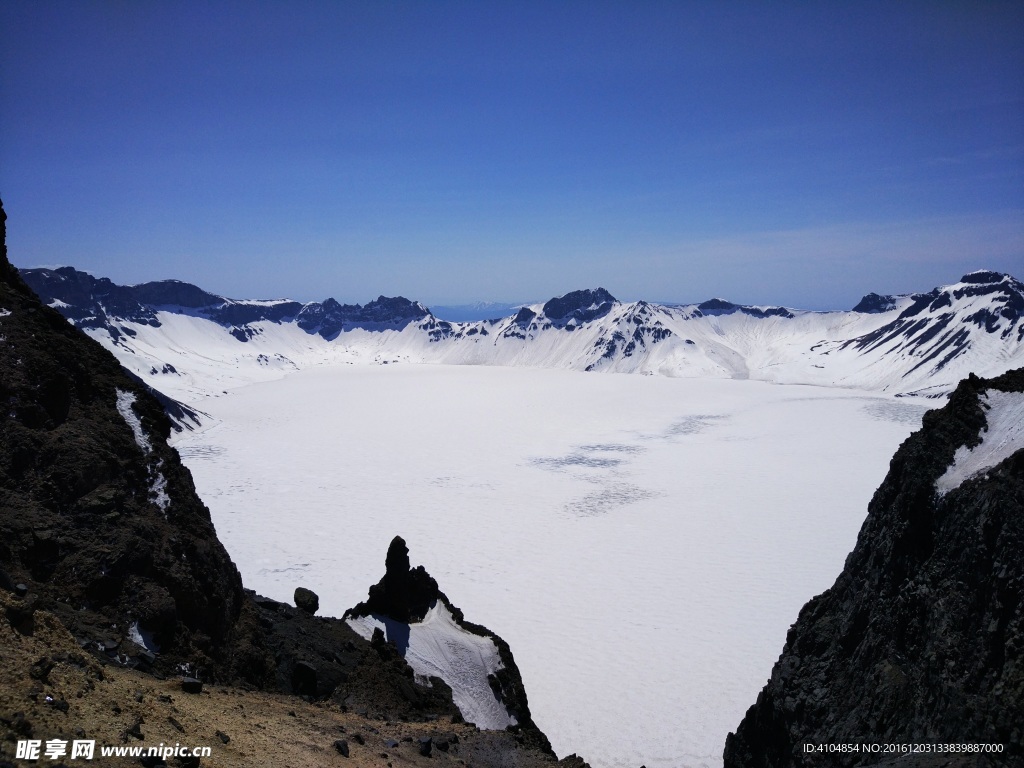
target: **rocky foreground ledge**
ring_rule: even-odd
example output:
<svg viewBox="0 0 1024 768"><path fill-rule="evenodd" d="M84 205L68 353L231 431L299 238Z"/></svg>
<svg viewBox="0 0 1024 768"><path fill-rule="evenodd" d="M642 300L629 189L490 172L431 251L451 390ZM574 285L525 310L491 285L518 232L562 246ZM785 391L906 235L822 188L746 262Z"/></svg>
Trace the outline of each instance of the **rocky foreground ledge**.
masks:
<svg viewBox="0 0 1024 768"><path fill-rule="evenodd" d="M872 499L856 545L833 587L806 604L792 628L770 679L725 747L725 768L786 768L790 766L1024 766L1024 417L1024 369L987 380L972 376L959 384L945 407L925 414L922 428L903 443L890 463L890 471ZM911 745L962 744L1001 745L1001 753L909 754L805 751L807 745Z"/></svg>

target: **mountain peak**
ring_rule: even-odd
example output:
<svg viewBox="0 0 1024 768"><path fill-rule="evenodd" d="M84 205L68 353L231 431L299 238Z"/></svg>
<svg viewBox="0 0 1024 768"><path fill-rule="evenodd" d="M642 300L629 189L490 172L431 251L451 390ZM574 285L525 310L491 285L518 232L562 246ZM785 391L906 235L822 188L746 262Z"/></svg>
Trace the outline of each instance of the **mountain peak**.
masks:
<svg viewBox="0 0 1024 768"><path fill-rule="evenodd" d="M870 313L875 314L890 311L896 307L896 297L889 295L881 295L873 292L865 295L861 299L852 309L853 312L866 313Z"/></svg>
<svg viewBox="0 0 1024 768"><path fill-rule="evenodd" d="M574 318L582 322L589 320L606 313L617 300L605 288L599 288L573 291L560 297L553 298L544 304L543 309L544 314L551 320L566 320Z"/></svg>
<svg viewBox="0 0 1024 768"><path fill-rule="evenodd" d="M1005 278L1010 277L1008 274L989 270L976 270L962 276L961 283L986 284L992 284L1002 282Z"/></svg>
<svg viewBox="0 0 1024 768"><path fill-rule="evenodd" d="M368 599L354 608L351 613L355 615L380 614L402 622L421 622L440 595L438 584L421 565L412 569L407 544L401 536L395 536L389 546L385 560L385 574L377 584L370 587Z"/></svg>

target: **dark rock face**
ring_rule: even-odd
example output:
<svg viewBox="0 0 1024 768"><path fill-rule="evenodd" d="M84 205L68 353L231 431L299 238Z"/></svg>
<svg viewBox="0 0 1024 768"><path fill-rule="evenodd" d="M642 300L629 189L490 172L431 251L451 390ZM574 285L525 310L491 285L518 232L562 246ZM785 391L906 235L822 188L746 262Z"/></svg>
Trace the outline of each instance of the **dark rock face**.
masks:
<svg viewBox="0 0 1024 768"><path fill-rule="evenodd" d="M1010 277L1009 275L989 270L977 270L963 276L960 281L964 283L985 284L992 284L999 283Z"/></svg>
<svg viewBox="0 0 1024 768"><path fill-rule="evenodd" d="M788 310L783 307L770 307L764 308L735 304L719 298L713 298L697 305L698 315L726 315L738 312L759 318L776 317L782 317L791 319L795 316Z"/></svg>
<svg viewBox="0 0 1024 768"><path fill-rule="evenodd" d="M863 313L878 313L890 311L896 307L896 297L889 295L881 295L874 293L869 293L860 300L857 305L853 307L852 311Z"/></svg>
<svg viewBox="0 0 1024 768"><path fill-rule="evenodd" d="M194 285L176 280L155 281L133 286L121 286L70 267L63 267L55 270L42 268L21 270L22 279L48 304L52 304L78 328L105 328L116 342L127 330L119 325L118 320L160 326L156 308L184 308L225 326L238 341L247 342L257 331L248 325L263 321L278 323L295 322L308 333L333 338L346 327L364 327L372 330L387 327L401 327L430 315L423 306L402 297L389 298L381 296L365 305L343 305L332 298L304 305L294 301L236 301L209 293Z"/></svg>
<svg viewBox="0 0 1024 768"><path fill-rule="evenodd" d="M349 611L356 615L381 614L405 623L420 622L441 595L437 583L421 566L411 569L408 548L401 536L396 536L391 542L385 559L386 573L379 583L370 587L368 599Z"/></svg>
<svg viewBox="0 0 1024 768"><path fill-rule="evenodd" d="M574 319L579 323L587 322L606 315L617 301L608 291L603 288L578 290L550 300L543 305L544 316L553 321L567 321Z"/></svg>
<svg viewBox="0 0 1024 768"><path fill-rule="evenodd" d="M803 755L802 744L810 743L999 743L1006 751L993 757L966 755L970 765L1011 765L1024 761L1024 664L1024 450L1020 450L980 477L974 477L941 497L934 488L961 446L978 446L987 422L980 395L987 390L1024 393L1024 370L1015 370L989 381L971 377L961 382L944 408L926 413L922 429L908 438L893 457L888 475L874 495L856 545L833 587L807 604L791 629L770 680L725 746L726 768L881 764L886 755L857 754ZM909 756L893 764L908 765L920 756Z"/></svg>
<svg viewBox="0 0 1024 768"><path fill-rule="evenodd" d="M296 607L311 615L315 614L319 608L319 597L315 592L303 587L297 587L294 593L294 600Z"/></svg>
<svg viewBox="0 0 1024 768"><path fill-rule="evenodd" d="M307 305L298 313L296 323L307 333L320 335L328 340L334 338L347 328L360 327L370 329L378 329L386 327L401 327L429 316L428 311L420 304L401 297L390 298L381 296L365 305L344 305L331 298L321 303L312 303Z"/></svg>

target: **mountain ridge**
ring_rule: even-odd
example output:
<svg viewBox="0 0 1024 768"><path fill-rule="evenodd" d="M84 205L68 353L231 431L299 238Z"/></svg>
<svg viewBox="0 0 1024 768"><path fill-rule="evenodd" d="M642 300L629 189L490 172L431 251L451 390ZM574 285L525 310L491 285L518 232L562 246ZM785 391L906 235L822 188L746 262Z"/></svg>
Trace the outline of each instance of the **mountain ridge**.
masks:
<svg viewBox="0 0 1024 768"><path fill-rule="evenodd" d="M968 273L958 282L926 292L895 296L867 295L851 310L820 312L773 306L747 306L716 298L688 306L619 301L604 288L586 289L520 308L513 315L487 320L459 322L438 319L423 304L401 297L380 297L364 305L343 305L332 299L304 304L287 300L242 301L215 296L185 282L165 281L126 288L67 267L21 271L45 301L106 346L127 367L153 387L179 401L192 402L234 386L276 377L308 366L329 363L409 363L515 365L682 377L752 378L770 382L845 387L913 396L945 396L969 372L991 377L1024 362L1024 285L1010 275L984 270Z"/></svg>

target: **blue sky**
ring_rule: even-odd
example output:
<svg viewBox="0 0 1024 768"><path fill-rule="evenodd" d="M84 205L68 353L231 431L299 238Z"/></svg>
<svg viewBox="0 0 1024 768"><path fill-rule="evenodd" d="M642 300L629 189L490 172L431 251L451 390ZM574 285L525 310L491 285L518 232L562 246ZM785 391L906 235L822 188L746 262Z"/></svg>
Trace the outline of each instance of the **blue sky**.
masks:
<svg viewBox="0 0 1024 768"><path fill-rule="evenodd" d="M1024 9L1021 3L488 2L49 2L0 4L0 189L7 212L10 256L16 265L69 264L124 283L175 277L233 297L336 298L353 302L398 293L430 303L540 300L581 287L604 286L619 298L695 302L710 297L811 308L849 308L863 293L926 290L980 266L1024 275Z"/></svg>

